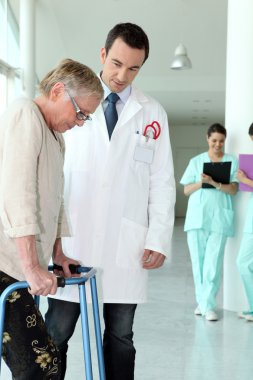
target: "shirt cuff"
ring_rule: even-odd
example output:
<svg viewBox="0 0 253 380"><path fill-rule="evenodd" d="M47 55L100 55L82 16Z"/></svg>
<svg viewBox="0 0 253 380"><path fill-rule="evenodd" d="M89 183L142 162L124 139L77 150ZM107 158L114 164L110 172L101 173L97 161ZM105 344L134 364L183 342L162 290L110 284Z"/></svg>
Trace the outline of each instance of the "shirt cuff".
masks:
<svg viewBox="0 0 253 380"><path fill-rule="evenodd" d="M38 225L36 224L30 224L32 225L17 226L9 228L5 228L4 231L6 235L10 238L17 238L21 237L26 236L38 235L41 232Z"/></svg>

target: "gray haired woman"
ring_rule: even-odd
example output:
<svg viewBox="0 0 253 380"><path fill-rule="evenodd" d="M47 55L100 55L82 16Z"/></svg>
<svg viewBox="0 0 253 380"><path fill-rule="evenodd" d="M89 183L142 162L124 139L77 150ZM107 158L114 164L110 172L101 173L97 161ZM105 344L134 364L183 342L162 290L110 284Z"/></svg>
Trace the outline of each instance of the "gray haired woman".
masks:
<svg viewBox="0 0 253 380"><path fill-rule="evenodd" d="M103 95L103 91L100 81L94 72L86 66L70 59L66 59L44 77L39 86L41 94L33 100L23 98L15 101L0 118L0 294L10 284L24 279L31 285L29 290L25 289L12 293L7 302L4 335L3 356L15 379L22 380L59 379L61 373L59 352L46 330L44 322L33 300L33 295L42 295L55 294L57 287L56 275L47 271L48 264L52 256L55 263L63 267L63 275L70 277L69 263L77 263L63 254L60 237L69 235L62 198L63 186L64 142L62 134L76 125L81 127L99 105Z"/></svg>

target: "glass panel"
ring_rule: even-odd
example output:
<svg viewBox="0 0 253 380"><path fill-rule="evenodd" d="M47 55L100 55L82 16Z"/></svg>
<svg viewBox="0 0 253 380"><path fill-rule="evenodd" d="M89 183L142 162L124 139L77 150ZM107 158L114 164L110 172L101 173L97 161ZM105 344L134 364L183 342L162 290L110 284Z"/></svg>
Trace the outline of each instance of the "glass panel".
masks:
<svg viewBox="0 0 253 380"><path fill-rule="evenodd" d="M22 92L21 81L18 75L15 75L15 72L10 67L16 68L20 66L19 32L18 26L8 0L0 0L0 70L0 115L5 110L9 102L18 96L20 96Z"/></svg>
<svg viewBox="0 0 253 380"><path fill-rule="evenodd" d="M1 35L0 42L0 58L3 58L1 59L6 60L6 59L7 51L6 53L7 34L6 30L7 30L6 26L7 24L7 20L6 1L4 0L0 0L0 37Z"/></svg>
<svg viewBox="0 0 253 380"><path fill-rule="evenodd" d="M22 96L22 83L20 77L15 76L14 85L14 94L15 98L18 97Z"/></svg>
<svg viewBox="0 0 253 380"><path fill-rule="evenodd" d="M2 114L5 109L7 105L7 79L5 75L1 74L0 75L0 115Z"/></svg>
<svg viewBox="0 0 253 380"><path fill-rule="evenodd" d="M20 63L20 59L19 38L19 29L14 15L8 3L7 12L7 18L8 22L7 27L7 62L14 67L19 67Z"/></svg>
<svg viewBox="0 0 253 380"><path fill-rule="evenodd" d="M7 1L5 0L0 0L0 37L1 35L0 42L0 58L11 65L15 67L19 66L20 57L19 52L19 33L18 26L13 13Z"/></svg>

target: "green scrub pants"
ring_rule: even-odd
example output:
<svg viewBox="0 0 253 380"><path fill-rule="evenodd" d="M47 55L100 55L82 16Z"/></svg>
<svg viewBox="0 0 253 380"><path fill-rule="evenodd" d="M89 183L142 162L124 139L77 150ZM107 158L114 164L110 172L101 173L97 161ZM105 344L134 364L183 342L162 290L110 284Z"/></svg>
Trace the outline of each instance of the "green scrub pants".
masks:
<svg viewBox="0 0 253 380"><path fill-rule="evenodd" d="M191 258L193 275L195 286L196 301L203 315L209 310L214 310L216 307L216 296L220 286L223 266L224 252L227 236L217 233L207 231L203 229L195 229L187 232L187 240Z"/></svg>
<svg viewBox="0 0 253 380"><path fill-rule="evenodd" d="M249 305L249 311L253 312L253 234L249 233L244 233L243 235L237 260L237 265L243 284Z"/></svg>

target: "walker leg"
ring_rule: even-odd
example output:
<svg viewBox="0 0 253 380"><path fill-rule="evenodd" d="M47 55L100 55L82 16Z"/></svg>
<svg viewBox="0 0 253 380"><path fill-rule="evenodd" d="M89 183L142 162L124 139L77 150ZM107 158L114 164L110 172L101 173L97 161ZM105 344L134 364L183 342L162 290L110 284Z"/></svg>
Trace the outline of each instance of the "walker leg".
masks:
<svg viewBox="0 0 253 380"><path fill-rule="evenodd" d="M37 306L38 307L39 307L40 301L40 296L35 295L34 297L34 301Z"/></svg>
<svg viewBox="0 0 253 380"><path fill-rule="evenodd" d="M105 370L104 361L103 350L101 332L101 328L99 314L98 298L97 293L96 281L96 277L94 275L90 280L91 293L92 299L92 303L93 313L95 332L96 339L97 355L98 359L99 375L100 375L99 379L101 380L105 380Z"/></svg>
<svg viewBox="0 0 253 380"><path fill-rule="evenodd" d="M1 372L2 353L3 337L4 323L5 310L6 298L8 297L2 297L1 295L0 300L0 374Z"/></svg>
<svg viewBox="0 0 253 380"><path fill-rule="evenodd" d="M87 303L86 298L85 283L79 285L80 306L81 316L82 331L84 356L85 366L86 380L93 380L92 367L91 359L90 340L89 333L88 320Z"/></svg>

